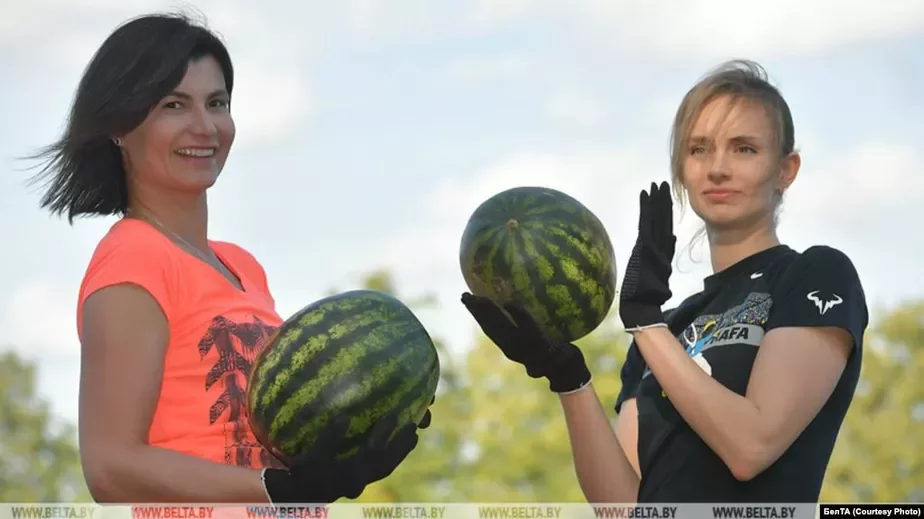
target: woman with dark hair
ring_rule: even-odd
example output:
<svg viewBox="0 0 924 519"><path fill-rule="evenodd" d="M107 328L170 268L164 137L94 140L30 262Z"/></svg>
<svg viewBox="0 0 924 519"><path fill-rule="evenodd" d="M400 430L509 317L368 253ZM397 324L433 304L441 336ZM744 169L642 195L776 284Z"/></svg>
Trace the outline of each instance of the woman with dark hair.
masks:
<svg viewBox="0 0 924 519"><path fill-rule="evenodd" d="M782 197L796 179L802 161L794 146L794 124L787 103L756 62L731 62L707 75L686 94L675 116L671 159L674 193L688 198L695 213L704 221L714 273L704 279L704 288L671 310L662 308L672 295L669 284L675 245L671 191L666 181L640 193L638 234L620 291L619 316L633 340L621 373L622 387L615 406L619 416L614 432L596 394L581 351L573 344L552 342L541 336L532 318L521 307L508 308L516 326L488 300L465 293L461 300L482 328L508 358L524 365L531 377L546 377L564 409L578 480L590 502L817 502L830 455L858 382L868 311L862 284L850 258L835 248L818 244L798 253L781 242L775 229Z"/></svg>
<svg viewBox="0 0 924 519"><path fill-rule="evenodd" d="M232 243L208 240L207 192L221 173L236 133L229 107L235 78L229 52L216 36L182 16L154 15L134 19L116 29L98 50L82 76L63 138L38 156L48 159L42 172L50 181L41 205L72 220L78 216L121 215L98 244L80 287L77 322L82 351L80 397L80 447L85 475L94 500L110 502L287 502L328 503L342 497L356 498L367 484L388 476L417 444L417 424L408 425L386 444L380 436L394 431L394 417L385 417L363 452L347 460L335 460L330 442L285 467L257 443L247 423L244 398L249 367L280 322L262 265L249 252ZM335 443L347 429L344 418L330 438ZM419 427L429 426L429 411Z"/></svg>

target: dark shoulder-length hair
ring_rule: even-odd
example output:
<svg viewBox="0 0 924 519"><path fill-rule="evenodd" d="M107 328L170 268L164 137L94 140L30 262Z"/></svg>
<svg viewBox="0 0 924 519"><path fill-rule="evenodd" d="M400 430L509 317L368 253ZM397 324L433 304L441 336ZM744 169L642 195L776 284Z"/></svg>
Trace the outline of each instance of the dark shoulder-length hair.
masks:
<svg viewBox="0 0 924 519"><path fill-rule="evenodd" d="M61 138L32 157L42 160L41 170L32 180L44 180L47 188L41 200L41 206L56 215L67 214L69 223L81 215L91 216L124 215L128 204L127 180L119 148L113 143L113 138L133 130L143 122L152 108L182 81L190 61L206 56L213 56L221 66L229 95L233 87L233 67L227 49L217 35L182 14L154 14L135 18L118 27L101 45L86 68L79 83L64 132Z"/></svg>

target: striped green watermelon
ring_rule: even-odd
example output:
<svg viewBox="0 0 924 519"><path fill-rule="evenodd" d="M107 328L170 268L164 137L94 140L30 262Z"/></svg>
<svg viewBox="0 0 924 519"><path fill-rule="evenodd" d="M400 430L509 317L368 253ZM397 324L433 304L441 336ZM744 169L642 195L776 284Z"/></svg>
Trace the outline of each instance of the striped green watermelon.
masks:
<svg viewBox="0 0 924 519"><path fill-rule="evenodd" d="M285 321L268 342L252 366L247 387L247 408L251 426L257 440L285 464L312 448L314 441L335 415L346 414L350 419L350 429L338 453L340 457L349 456L365 438L377 419L396 409L400 411L398 428L412 422L419 423L434 396L440 373L440 367L436 349L428 333L409 308L393 296L373 290L354 290L324 298L307 306Z"/></svg>
<svg viewBox="0 0 924 519"><path fill-rule="evenodd" d="M597 217L582 204L567 194L545 187L518 187L498 193L480 205L469 219L461 240L460 262L464 280L473 294L490 298L501 304L517 301L524 305L545 333L553 339L571 342L587 335L599 326L608 314L615 298L617 278L614 248L604 227Z"/></svg>

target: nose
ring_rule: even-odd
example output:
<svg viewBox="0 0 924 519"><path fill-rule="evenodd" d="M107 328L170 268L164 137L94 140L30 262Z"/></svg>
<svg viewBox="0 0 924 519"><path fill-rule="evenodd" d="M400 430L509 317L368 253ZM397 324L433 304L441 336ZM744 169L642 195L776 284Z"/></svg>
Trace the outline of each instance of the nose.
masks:
<svg viewBox="0 0 924 519"><path fill-rule="evenodd" d="M200 107L193 111L191 116L190 129L193 133L211 137L217 133L217 127L211 113L204 107Z"/></svg>
<svg viewBox="0 0 924 519"><path fill-rule="evenodd" d="M719 183L730 178L730 169L728 156L724 150L717 150L712 154L710 164L709 163L708 176L709 180L715 183Z"/></svg>

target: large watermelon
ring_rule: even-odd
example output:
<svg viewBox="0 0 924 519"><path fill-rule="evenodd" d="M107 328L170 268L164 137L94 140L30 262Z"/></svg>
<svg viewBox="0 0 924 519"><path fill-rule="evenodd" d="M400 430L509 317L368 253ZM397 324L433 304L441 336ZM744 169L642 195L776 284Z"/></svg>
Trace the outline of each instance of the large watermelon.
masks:
<svg viewBox="0 0 924 519"><path fill-rule="evenodd" d="M604 227L597 217L582 204L567 194L546 187L518 187L498 193L480 205L469 219L461 240L460 263L464 279L473 294L487 297L501 304L517 301L522 303L549 337L570 342L586 336L600 325L607 315L615 298L617 278L614 248Z"/></svg>
<svg viewBox="0 0 924 519"><path fill-rule="evenodd" d="M412 312L399 300L387 294L369 290L355 290L324 298L307 306L285 321L268 342L252 367L247 388L247 405L250 423L256 437L268 450L285 463L310 450L315 440L334 416L346 414L350 419L350 429L337 454L341 457L350 455L367 436L376 420L396 409L400 411L397 427L421 420L435 393L440 373L437 351L428 333Z"/></svg>

